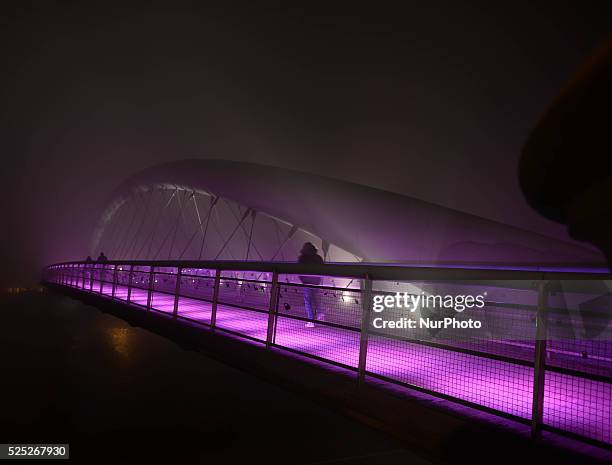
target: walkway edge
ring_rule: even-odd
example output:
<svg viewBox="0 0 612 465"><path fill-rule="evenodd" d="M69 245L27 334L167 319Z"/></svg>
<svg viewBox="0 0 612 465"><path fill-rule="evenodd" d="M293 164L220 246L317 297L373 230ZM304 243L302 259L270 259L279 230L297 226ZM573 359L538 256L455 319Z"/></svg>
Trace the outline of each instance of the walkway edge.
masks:
<svg viewBox="0 0 612 465"><path fill-rule="evenodd" d="M281 349L266 350L265 345L256 345L219 331L213 332L201 325L183 320L174 320L171 316L130 306L120 301L113 301L109 298L54 284L44 283L51 290L74 298L124 320L133 326L140 327L171 340L187 350L197 350L207 356L267 381L290 389L315 400L323 405L391 435L405 447L429 460L445 463L516 463L519 457L528 457L536 452L547 456L557 465L581 463L603 464L612 462L612 452L545 432L538 442L531 441L529 427L500 417L464 407L445 400L400 388L392 384L367 378L365 383L357 384L357 373L298 357Z"/></svg>

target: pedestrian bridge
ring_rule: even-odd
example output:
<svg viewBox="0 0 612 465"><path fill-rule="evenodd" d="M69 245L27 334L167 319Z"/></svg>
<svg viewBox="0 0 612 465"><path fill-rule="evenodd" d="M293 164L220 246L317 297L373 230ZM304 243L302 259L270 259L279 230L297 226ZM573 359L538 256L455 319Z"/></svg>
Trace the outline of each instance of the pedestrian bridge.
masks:
<svg viewBox="0 0 612 465"><path fill-rule="evenodd" d="M201 328L240 337L246 344L255 344L296 356L354 371L356 382L367 383L380 378L409 392L416 390L530 425L535 436L545 429L610 448L612 444L612 278L606 273L534 268L510 269L350 264L302 265L283 262L191 261L111 261L58 263L43 269L43 282L106 298L145 312L154 312ZM372 311L372 299L376 295L393 296L398 292L413 295L484 295L484 307L461 311L421 307L410 313L395 305L381 313ZM428 318L441 319L452 313L457 320L479 319L483 327L476 332L464 328L422 329L375 329L373 319ZM304 302L306 290L320 318L308 320ZM321 276L320 285L302 284L302 275Z"/></svg>

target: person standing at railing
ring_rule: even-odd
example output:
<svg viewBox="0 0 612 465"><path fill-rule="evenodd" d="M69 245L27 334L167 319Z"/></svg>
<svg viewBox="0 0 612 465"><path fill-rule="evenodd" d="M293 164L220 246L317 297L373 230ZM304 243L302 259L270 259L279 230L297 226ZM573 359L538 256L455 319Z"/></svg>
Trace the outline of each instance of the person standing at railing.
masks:
<svg viewBox="0 0 612 465"><path fill-rule="evenodd" d="M322 279L318 276L299 276L300 281L308 286L303 287L304 301L307 318L310 320L304 325L308 328L312 328L315 326L314 321L316 314L316 319L321 321L324 320L324 314L320 311L317 293L316 289L312 287L320 284ZM323 258L319 255L316 247L311 242L305 242L302 248L298 259L298 263L311 264L324 264Z"/></svg>
<svg viewBox="0 0 612 465"><path fill-rule="evenodd" d="M102 252L101 251L97 259L97 262L103 262L103 263L108 261L108 259L104 253Z"/></svg>

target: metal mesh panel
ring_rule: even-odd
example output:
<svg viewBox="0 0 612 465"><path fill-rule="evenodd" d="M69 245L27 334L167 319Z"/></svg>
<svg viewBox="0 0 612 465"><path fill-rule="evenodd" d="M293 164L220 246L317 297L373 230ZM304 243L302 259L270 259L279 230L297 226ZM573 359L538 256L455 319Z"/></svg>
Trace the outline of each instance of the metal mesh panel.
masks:
<svg viewBox="0 0 612 465"><path fill-rule="evenodd" d="M150 282L150 267L146 266L135 266L132 275L132 287L130 293L130 303L132 303L145 307L147 306L148 292Z"/></svg>
<svg viewBox="0 0 612 465"><path fill-rule="evenodd" d="M116 273L116 282L115 293L114 297L117 299L127 301L128 294L128 290L130 278L130 266L118 266Z"/></svg>
<svg viewBox="0 0 612 465"><path fill-rule="evenodd" d="M148 290L149 286L150 274L150 267L134 267L132 275L132 287L141 289Z"/></svg>
<svg viewBox="0 0 612 465"><path fill-rule="evenodd" d="M219 297L219 302L223 304L258 310L268 312L270 303L270 291L271 287L270 283L260 281L239 279L240 278L221 278L220 282Z"/></svg>
<svg viewBox="0 0 612 465"><path fill-rule="evenodd" d="M311 309L315 320L322 318L327 323L354 328L360 328L361 324L362 304L360 300L361 291L357 289L347 289L291 284L281 284L279 293L278 312L284 315L309 319L305 303L307 299L311 300Z"/></svg>
<svg viewBox="0 0 612 465"><path fill-rule="evenodd" d="M231 331L237 334L261 341L266 341L268 322L268 314L263 312L258 312L241 308L238 308L222 304L218 304L216 322L217 327Z"/></svg>
<svg viewBox="0 0 612 465"><path fill-rule="evenodd" d="M523 418L531 418L533 383L533 368L428 346L414 342L393 340L379 336L371 336L369 342L366 368L368 372L433 392L459 399Z"/></svg>
<svg viewBox="0 0 612 465"><path fill-rule="evenodd" d="M203 269L183 269L182 274L180 288L180 295L177 314L178 317L185 318L202 323L210 324L212 311L212 302L214 294L214 280L215 270Z"/></svg>
<svg viewBox="0 0 612 465"><path fill-rule="evenodd" d="M176 288L177 268L164 267L164 268L159 267L154 269L151 302L151 308L166 313L173 313L174 309L175 294Z"/></svg>
<svg viewBox="0 0 612 465"><path fill-rule="evenodd" d="M206 270L183 270L180 289L181 296L190 297L208 301L212 301L214 292L214 271Z"/></svg>
<svg viewBox="0 0 612 465"><path fill-rule="evenodd" d="M211 316L212 304L205 301L184 297L180 297L178 307L177 317L186 318L195 321L207 324L210 324L211 320Z"/></svg>
<svg viewBox="0 0 612 465"><path fill-rule="evenodd" d="M543 420L545 424L561 430L567 431L606 443L612 444L612 383L598 381L547 371L546 375Z"/></svg>
<svg viewBox="0 0 612 465"><path fill-rule="evenodd" d="M359 356L359 333L354 331L337 329L323 324L318 324L313 328L306 328L303 321L287 317L279 316L277 322L275 343L280 346L294 350L304 354L309 355L354 368L357 367Z"/></svg>
<svg viewBox="0 0 612 465"><path fill-rule="evenodd" d="M279 286L278 316L274 341L276 345L294 350L298 352L354 368L358 366L360 333L354 330L359 330L361 323L362 304L359 290L353 289L325 287L293 283L289 280Z"/></svg>
<svg viewBox="0 0 612 465"><path fill-rule="evenodd" d="M476 332L462 328L415 328L408 331L373 327L374 319L381 314L372 310L369 328L365 373L529 421L532 417L536 336L536 316L546 323L545 343L544 362L545 367L543 413L542 423L548 427L612 445L612 330L610 323L612 312L612 282L604 281L553 282L545 311L538 311L537 281L457 282L374 282L373 292L385 296L402 290L414 295L421 293L457 293L486 290L485 306L453 315L458 321L481 320L484 328ZM271 333L273 345L318 359L354 369L358 369L364 293L360 290L361 279L322 276L313 283L298 275L279 275L278 300L272 304L275 313L269 315L272 293L272 274L268 272L223 271L220 280L215 325L219 328L263 343ZM146 308L150 292L152 308L169 314L174 311L178 267L152 267L93 264L63 264L45 269L44 280L112 297L123 300ZM192 268L181 270L177 316L211 325L215 292L215 270ZM439 321L447 315L442 311L420 308L407 319L425 317ZM406 309L392 305L385 309L385 320L406 318Z"/></svg>
<svg viewBox="0 0 612 465"><path fill-rule="evenodd" d="M402 283L376 282L374 294L385 295L406 292L416 297L431 295L466 295L481 294L485 303L483 307L458 312L453 308L434 308L423 305L407 307L395 304L380 313L372 312L366 367L368 372L403 383L525 419L531 418L533 397L533 367L535 340L535 303L538 296L530 289L521 289L513 294L512 289L500 289L490 284L478 286L470 282L436 283ZM480 321L483 327L477 330L459 327L426 327L421 321L442 322L446 317L460 322ZM377 328L383 320L396 321L406 317L414 322L415 327L407 329Z"/></svg>
<svg viewBox="0 0 612 465"><path fill-rule="evenodd" d="M271 284L268 280L268 273L245 271L223 272L219 284L219 292L216 319L216 326L240 335L263 342L267 340L267 333L271 292Z"/></svg>
<svg viewBox="0 0 612 465"><path fill-rule="evenodd" d="M548 341L547 348L547 365L594 375L605 376L612 378L612 341L574 340L560 340L554 339Z"/></svg>

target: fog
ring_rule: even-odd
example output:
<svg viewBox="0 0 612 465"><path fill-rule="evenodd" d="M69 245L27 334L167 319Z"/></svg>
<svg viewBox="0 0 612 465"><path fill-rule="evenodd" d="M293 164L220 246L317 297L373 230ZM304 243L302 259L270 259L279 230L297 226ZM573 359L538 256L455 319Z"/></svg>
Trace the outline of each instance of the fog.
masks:
<svg viewBox="0 0 612 465"><path fill-rule="evenodd" d="M3 283L18 284L36 281L40 267L49 262L81 258L87 254L92 228L112 189L131 174L159 162L196 157L252 161L332 176L390 190L567 240L565 228L540 218L524 202L517 183L517 160L529 129L586 54L610 32L609 15L588 1L565 7L558 2L430 2L405 6L402 10L380 8L320 9L313 5L302 9L268 9L249 4L228 8L166 6L112 8L105 3L73 4L48 1L29 6L21 2L3 2L1 35L4 61L1 92L3 229L2 250L6 264L1 277Z"/></svg>

